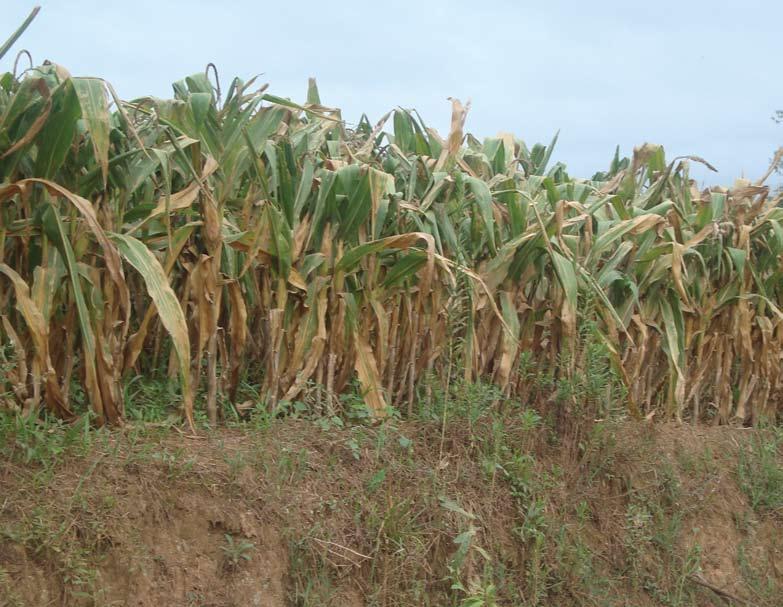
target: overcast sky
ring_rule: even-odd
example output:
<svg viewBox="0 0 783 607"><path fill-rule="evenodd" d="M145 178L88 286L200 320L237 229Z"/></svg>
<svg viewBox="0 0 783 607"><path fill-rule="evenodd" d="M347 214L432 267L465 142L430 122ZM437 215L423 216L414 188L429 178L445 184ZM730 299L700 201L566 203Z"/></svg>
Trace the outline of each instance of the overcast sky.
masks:
<svg viewBox="0 0 783 607"><path fill-rule="evenodd" d="M235 74L247 78L260 72L274 93L303 102L309 75L317 78L323 104L342 107L344 119L354 122L365 112L373 121L394 107L416 108L430 125L447 134L450 115L449 96L473 101L467 129L481 138L509 130L530 144L549 140L559 128L561 136L554 158L566 162L572 175L587 177L606 167L617 144L626 155L645 141L664 144L668 156L698 153L721 170L717 176L694 170L699 179L729 184L739 175L755 179L765 171L775 148L783 144L783 128L770 120L775 109L783 109L783 1L765 0L593 1L427 0L296 2L165 0L151 1L41 0L41 13L0 66L8 70L18 49L27 48L37 63L49 59L65 66L75 75L99 76L111 81L122 97L170 96L170 82L203 69L208 62L216 63L225 86ZM23 20L35 2L4 0L2 41Z"/></svg>

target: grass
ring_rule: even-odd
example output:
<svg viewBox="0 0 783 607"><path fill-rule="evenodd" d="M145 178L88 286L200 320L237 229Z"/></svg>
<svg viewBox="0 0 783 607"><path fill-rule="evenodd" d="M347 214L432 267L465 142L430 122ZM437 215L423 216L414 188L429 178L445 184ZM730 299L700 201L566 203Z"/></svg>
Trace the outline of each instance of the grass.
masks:
<svg viewBox="0 0 783 607"><path fill-rule="evenodd" d="M761 514L783 515L783 464L781 464L781 453L783 453L783 431L778 428L774 428L754 436L752 440L740 450L740 454L737 472L740 486L747 496L753 508Z"/></svg>
<svg viewBox="0 0 783 607"><path fill-rule="evenodd" d="M67 424L58 419L46 415L41 419L0 412L0 456L47 470L54 468L68 455L84 456L92 450L93 442L104 437L100 432L96 433L91 427L89 415L84 417L74 424Z"/></svg>

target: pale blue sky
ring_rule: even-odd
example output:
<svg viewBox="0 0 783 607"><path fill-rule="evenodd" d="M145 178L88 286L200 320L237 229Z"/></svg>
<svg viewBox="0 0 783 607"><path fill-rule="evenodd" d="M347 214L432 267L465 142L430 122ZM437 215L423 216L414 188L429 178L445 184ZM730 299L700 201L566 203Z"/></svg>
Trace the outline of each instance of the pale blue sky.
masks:
<svg viewBox="0 0 783 607"><path fill-rule="evenodd" d="M216 62L225 86L235 74L246 78L260 72L273 93L303 101L308 76L316 76L324 104L342 107L345 119L356 122L363 111L374 121L394 106L416 107L427 122L446 135L450 116L449 95L473 102L466 128L481 137L509 130L529 142L548 141L559 128L562 134L554 158L566 162L572 174L586 177L607 165L617 143L627 155L635 145L648 141L664 144L668 155L700 154L721 170L707 181L730 184L737 175L756 178L765 171L774 149L783 143L783 128L769 119L774 110L783 107L783 2L770 0L617 2L603 1L495 1L428 0L299 2L142 0L120 2L87 0L44 0L38 17L0 66L8 70L17 49L28 48L36 62L48 59L62 64L76 75L101 76L111 81L122 97L170 95L170 83ZM3 4L2 40L23 20L35 2L6 0Z"/></svg>

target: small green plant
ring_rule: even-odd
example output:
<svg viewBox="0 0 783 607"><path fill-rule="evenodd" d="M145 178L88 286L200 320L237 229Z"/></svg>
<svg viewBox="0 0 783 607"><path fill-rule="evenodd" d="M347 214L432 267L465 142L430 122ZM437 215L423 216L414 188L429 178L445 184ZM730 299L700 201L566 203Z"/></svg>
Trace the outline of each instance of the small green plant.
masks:
<svg viewBox="0 0 783 607"><path fill-rule="evenodd" d="M344 414L351 423L356 424L364 424L371 420L371 413L366 404L358 386L352 385L347 392L341 395L339 399Z"/></svg>
<svg viewBox="0 0 783 607"><path fill-rule="evenodd" d="M484 585L476 584L470 588L470 593L468 597L464 598L460 604L460 607L498 607L496 596L496 588L494 584L490 583Z"/></svg>
<svg viewBox="0 0 783 607"><path fill-rule="evenodd" d="M123 385L124 402L126 403L126 413L129 420L138 422L159 423L169 421L173 424L179 420L179 410L171 403L178 403L180 399L177 384L167 379L155 379L138 375L133 377Z"/></svg>
<svg viewBox="0 0 783 607"><path fill-rule="evenodd" d="M560 367L574 366L575 370L573 375L563 375L554 381L555 401L562 403L573 401L584 414L597 418L608 418L621 413L616 408L618 404L624 402L626 391L623 383L611 359L609 350L596 322L591 320L585 320L579 325L576 353L561 353ZM595 302L588 297L584 305L591 309L595 308ZM584 316L589 319L589 312Z"/></svg>
<svg viewBox="0 0 783 607"><path fill-rule="evenodd" d="M247 465L246 455L242 451L231 452L227 452L221 449L223 453L224 460L228 467L230 477L235 483L239 478L241 473Z"/></svg>
<svg viewBox="0 0 783 607"><path fill-rule="evenodd" d="M463 599L459 602L460 607L495 607L495 586L487 579L491 577L491 567L484 567L485 575L482 581L472 579L467 582L463 582L463 574L469 561L475 560L474 555L480 556L488 566L492 560L490 555L480 546L476 542L476 537L479 531L471 522L467 530L458 535L452 542L458 547L448 565L448 569L452 579L451 590L456 591Z"/></svg>
<svg viewBox="0 0 783 607"><path fill-rule="evenodd" d="M289 483L301 477L307 471L308 451L304 448L293 450L285 447L280 450L277 462L277 471L279 483Z"/></svg>
<svg viewBox="0 0 783 607"><path fill-rule="evenodd" d="M249 424L255 429L259 431L264 431L270 428L275 419L275 415L274 412L270 412L267 402L259 399L249 412Z"/></svg>
<svg viewBox="0 0 783 607"><path fill-rule="evenodd" d="M224 560L223 562L225 569L232 571L238 569L242 563L250 561L252 557L252 552L255 548L254 544L243 539L238 541L231 534L224 534L225 542L222 548Z"/></svg>
<svg viewBox="0 0 783 607"><path fill-rule="evenodd" d="M179 447L171 451L165 447L159 451L153 451L149 456L152 461L160 462L165 467L167 474L170 479L178 479L188 474L193 468L195 461L192 456L186 456L185 448Z"/></svg>
<svg viewBox="0 0 783 607"><path fill-rule="evenodd" d="M345 445L348 447L351 452L353 458L358 462L361 458L361 446L359 441L356 437L351 437L345 441Z"/></svg>
<svg viewBox="0 0 783 607"><path fill-rule="evenodd" d="M12 401L14 398L14 393L9 381L9 378L16 374L17 366L13 347L9 340L3 336L0 342L0 410L7 407L7 401ZM12 409L16 408L15 404L10 406Z"/></svg>
<svg viewBox="0 0 783 607"><path fill-rule="evenodd" d="M325 417L317 417L313 423L324 432L328 432L339 429L343 429L345 426L343 419L336 415Z"/></svg>
<svg viewBox="0 0 783 607"><path fill-rule="evenodd" d="M206 600L205 595L201 592L196 591L192 590L187 592L185 596L187 603L186 602L187 607L198 607L204 604Z"/></svg>
<svg viewBox="0 0 783 607"><path fill-rule="evenodd" d="M386 472L386 468L382 468L377 471L367 483L366 486L366 490L368 494L375 493L383 484L385 480L387 471Z"/></svg>

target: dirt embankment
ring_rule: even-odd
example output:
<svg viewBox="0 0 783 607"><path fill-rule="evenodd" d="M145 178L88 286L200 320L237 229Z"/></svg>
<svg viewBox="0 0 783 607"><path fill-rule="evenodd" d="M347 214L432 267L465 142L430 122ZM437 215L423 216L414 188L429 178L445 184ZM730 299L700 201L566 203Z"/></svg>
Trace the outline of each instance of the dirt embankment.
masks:
<svg viewBox="0 0 783 607"><path fill-rule="evenodd" d="M748 430L665 425L599 424L572 450L536 424L489 421L454 425L444 434L435 422L349 429L287 419L262 430L221 430L194 440L167 428L133 427L111 434L96 433L50 455L23 451L29 437L5 437L20 444L0 466L0 605L256 606L263 607L434 605L484 606L573 605L778 605L783 604L783 518L774 481L782 463L775 438Z"/></svg>

